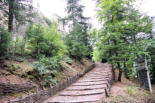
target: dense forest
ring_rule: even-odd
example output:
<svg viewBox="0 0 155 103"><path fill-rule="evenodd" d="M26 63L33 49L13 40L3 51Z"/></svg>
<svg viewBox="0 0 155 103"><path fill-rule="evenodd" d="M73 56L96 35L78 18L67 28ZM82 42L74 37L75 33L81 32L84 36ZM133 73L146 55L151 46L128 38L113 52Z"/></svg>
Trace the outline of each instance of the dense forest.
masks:
<svg viewBox="0 0 155 103"><path fill-rule="evenodd" d="M55 85L59 82L64 79L64 72L66 68L69 68L68 65L72 65L75 61L83 65L83 58L90 62L96 61L107 62L112 64L113 69L118 69L119 71L118 81L122 81L120 80L123 73L127 79L137 79L137 81L139 77L138 70L138 59L145 59L150 75L151 83L155 85L155 34L152 29L153 27L153 18L143 14L137 10L135 8L133 5L135 0L100 0L96 1L96 8L98 8L97 17L102 27L98 30L92 27L89 21L90 17L83 16L84 6L80 4L80 0L66 0L67 4L66 10L67 16L63 18L59 17L57 21L51 20L43 15L42 13L39 13L37 9L33 7L31 0L0 0L0 65L0 69L5 70L10 73L1 73L7 75L11 74L19 76L22 78L28 78L34 82L41 87L50 87L51 85ZM27 67L22 67L19 63L23 63L28 62ZM64 28L70 28L64 32L60 26ZM7 60L10 63L6 63Z"/></svg>

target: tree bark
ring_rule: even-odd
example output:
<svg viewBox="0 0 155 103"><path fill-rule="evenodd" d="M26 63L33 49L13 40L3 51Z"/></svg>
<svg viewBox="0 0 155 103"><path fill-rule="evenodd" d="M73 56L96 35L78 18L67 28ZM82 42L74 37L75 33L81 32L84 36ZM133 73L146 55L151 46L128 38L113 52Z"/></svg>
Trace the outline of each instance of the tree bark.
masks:
<svg viewBox="0 0 155 103"><path fill-rule="evenodd" d="M145 59L145 67L147 70L147 77L149 88L150 93L152 94L152 88L150 79L150 75L149 74L147 61L146 56Z"/></svg>
<svg viewBox="0 0 155 103"><path fill-rule="evenodd" d="M148 70L147 61L146 57L142 56L140 57L139 57L137 61L138 63L138 71L139 75L138 73L139 76L140 86L150 90L150 93L152 93L152 89L151 85L150 78Z"/></svg>
<svg viewBox="0 0 155 103"><path fill-rule="evenodd" d="M120 67L120 63L117 63L119 71L118 81L122 82L121 81L122 73L122 69Z"/></svg>
<svg viewBox="0 0 155 103"><path fill-rule="evenodd" d="M14 9L14 2L16 1L12 0L9 0L9 11L8 24L8 28L9 32L12 32L13 30L13 23Z"/></svg>

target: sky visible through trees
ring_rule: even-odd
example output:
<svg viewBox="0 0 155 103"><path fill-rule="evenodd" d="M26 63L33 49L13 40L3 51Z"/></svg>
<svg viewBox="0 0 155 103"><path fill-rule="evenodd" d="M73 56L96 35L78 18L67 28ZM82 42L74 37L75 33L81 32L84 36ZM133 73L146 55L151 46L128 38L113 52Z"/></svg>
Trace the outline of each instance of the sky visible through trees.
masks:
<svg viewBox="0 0 155 103"><path fill-rule="evenodd" d="M34 0L33 3L33 4L35 7L39 7L40 11L44 14L49 18L51 18L53 17L51 16L56 14L62 17L65 17L67 15L65 11L65 6L66 8L67 4L66 0L47 0L47 2L45 2L42 0ZM82 0L80 1L85 7L84 12L84 16L91 17L91 22L95 28L100 28L101 26L98 22L97 18L96 20L97 15L96 12L97 14L96 4L95 0ZM136 9L140 10L140 12L142 12L146 14L147 15L151 16L155 16L155 8L154 3L155 5L155 0L136 0L136 3L134 4Z"/></svg>

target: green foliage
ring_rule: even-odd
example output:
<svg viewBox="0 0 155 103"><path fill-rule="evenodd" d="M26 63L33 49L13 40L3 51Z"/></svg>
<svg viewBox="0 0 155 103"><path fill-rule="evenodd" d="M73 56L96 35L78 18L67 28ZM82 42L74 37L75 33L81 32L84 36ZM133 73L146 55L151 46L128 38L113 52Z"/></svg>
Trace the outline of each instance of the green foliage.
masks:
<svg viewBox="0 0 155 103"><path fill-rule="evenodd" d="M101 61L101 59L100 56L101 58L100 54L101 54L98 49L99 48L95 48L93 52L93 60L96 61Z"/></svg>
<svg viewBox="0 0 155 103"><path fill-rule="evenodd" d="M63 55L62 60L69 64L72 64L73 60L72 62L72 59L66 56L64 56Z"/></svg>
<svg viewBox="0 0 155 103"><path fill-rule="evenodd" d="M20 69L20 66L17 64L13 65L15 64L12 64L11 67L10 67L12 72L18 70L16 69Z"/></svg>
<svg viewBox="0 0 155 103"><path fill-rule="evenodd" d="M153 40L150 40L150 45L148 45L147 51L149 52L151 60L150 61L150 68L151 80L154 85L155 83L155 39L151 39Z"/></svg>
<svg viewBox="0 0 155 103"><path fill-rule="evenodd" d="M73 29L65 38L65 42L67 46L68 50L70 56L75 58L77 59L81 59L83 57L89 57L91 55L92 49L89 43L88 44L89 40L88 42L88 36L87 32L80 32L82 31L82 27L80 25L76 25L76 27L75 25Z"/></svg>
<svg viewBox="0 0 155 103"><path fill-rule="evenodd" d="M43 17L43 18L48 25L49 26L53 25L52 24L51 19L50 21L47 17Z"/></svg>
<svg viewBox="0 0 155 103"><path fill-rule="evenodd" d="M88 34L87 30L89 26L88 22L87 22L89 18L83 16L83 10L84 6L79 4L79 1L81 0L67 0L67 6L66 10L68 14L67 17L66 17L62 20L60 20L64 23L62 24L66 24L66 22L68 27L69 25L69 31L70 31L66 37L64 39L67 46L68 51L70 56L75 58L79 60L84 57L88 57L91 58L92 48L92 46L90 42L91 38L90 40L91 36Z"/></svg>
<svg viewBox="0 0 155 103"><path fill-rule="evenodd" d="M17 37L15 41L12 41L12 45L13 49L12 52L15 54L23 55L25 52L26 38L19 38Z"/></svg>
<svg viewBox="0 0 155 103"><path fill-rule="evenodd" d="M130 86L126 88L127 93L130 95L134 95L136 93L136 89L138 89L133 86Z"/></svg>
<svg viewBox="0 0 155 103"><path fill-rule="evenodd" d="M106 103L104 99L102 99L102 103Z"/></svg>
<svg viewBox="0 0 155 103"><path fill-rule="evenodd" d="M57 81L58 82L60 81L64 78L64 74L62 72L64 68L65 70L66 66L67 65L64 65L62 61L64 61L66 63L70 64L72 63L72 59L70 59L70 58L66 56L63 56L59 57L61 56L47 57L44 56L40 57L39 61L35 62L33 66L34 66L34 72L33 76L38 80L39 80L43 81L42 85L47 86L51 85L49 84L55 85Z"/></svg>
<svg viewBox="0 0 155 103"><path fill-rule="evenodd" d="M81 0L67 0L67 5L66 10L68 14L68 15L65 19L64 17L65 24L67 21L69 25L70 23L70 28L71 30L73 26L73 29L75 25L80 24L81 24L82 27L83 25L83 28L87 28L88 27L88 23L85 22L89 19L85 17L84 17L82 13L83 13L84 6L79 4L79 1Z"/></svg>
<svg viewBox="0 0 155 103"><path fill-rule="evenodd" d="M52 23L52 26L49 28L45 26L40 24L41 23L37 23L37 24L30 25L29 27L26 31L26 32L28 39L29 43L28 46L29 44L28 48L34 53L38 55L35 56L43 55L48 56L59 56L65 53L66 51L66 46L64 44L62 39L61 38L61 34L58 30L57 25L56 23Z"/></svg>
<svg viewBox="0 0 155 103"><path fill-rule="evenodd" d="M3 28L0 28L0 56L4 56L8 55L9 51L8 52L10 45L11 41L10 43L11 39L11 35L8 31Z"/></svg>
<svg viewBox="0 0 155 103"><path fill-rule="evenodd" d="M110 101L110 103L116 103L116 101Z"/></svg>
<svg viewBox="0 0 155 103"><path fill-rule="evenodd" d="M50 84L54 85L56 82L55 78L54 80L55 74L58 74L56 73L60 72L61 66L60 62L60 58L58 57L54 57L50 58L42 57L39 61L34 63L34 69L37 73L38 71L38 73L37 77L41 79L42 80L44 80L44 84L42 85L50 85Z"/></svg>
<svg viewBox="0 0 155 103"><path fill-rule="evenodd" d="M31 1L27 0L5 0L1 1L2 3L2 4L0 8L2 10L8 15L8 28L9 32L12 32L13 30L13 21L16 20L18 20L16 21L20 24L24 24L26 21L30 21L30 20L32 16L32 12L31 14L32 10L32 6L31 3L32 5Z"/></svg>
<svg viewBox="0 0 155 103"><path fill-rule="evenodd" d="M133 0L101 0L100 4L99 5L100 9L98 13L99 21L104 22L103 27L98 34L99 39L97 43L96 44L97 47L94 52L94 59L99 60L103 59L102 58L106 59L122 72L124 70L129 77L134 77L136 71L136 67L137 59L139 55L144 55L148 57L149 59L149 55L146 48L149 43L147 37L145 36L151 37L152 22L150 18L141 14L137 11L131 6ZM120 81L120 77L119 75L119 79Z"/></svg>

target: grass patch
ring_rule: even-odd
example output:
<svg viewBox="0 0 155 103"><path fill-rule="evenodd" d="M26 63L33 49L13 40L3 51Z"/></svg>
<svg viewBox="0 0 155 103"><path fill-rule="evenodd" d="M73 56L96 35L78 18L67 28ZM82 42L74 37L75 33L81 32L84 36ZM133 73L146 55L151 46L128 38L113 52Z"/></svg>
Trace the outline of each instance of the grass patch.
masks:
<svg viewBox="0 0 155 103"><path fill-rule="evenodd" d="M110 101L108 103L155 103L155 98L154 100L155 96L155 92L154 91L152 95L149 93L150 92L142 88L132 85L133 86L127 86L125 89L126 94L122 95L118 95L114 97L110 97ZM107 103L108 102L101 102L103 103Z"/></svg>
<svg viewBox="0 0 155 103"><path fill-rule="evenodd" d="M126 88L126 92L130 95L134 95L136 92L138 88L134 86L130 86Z"/></svg>

